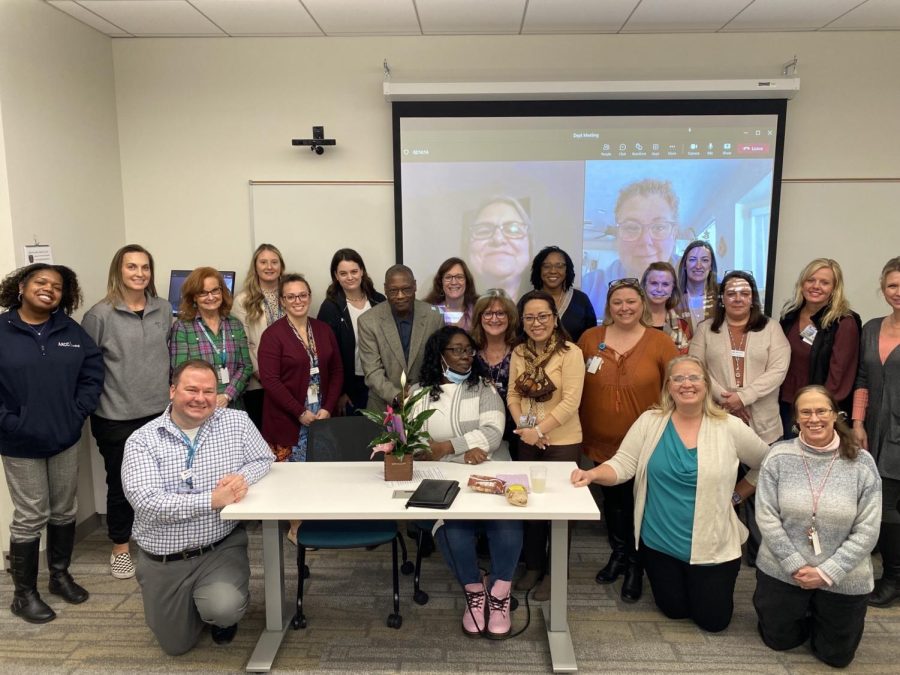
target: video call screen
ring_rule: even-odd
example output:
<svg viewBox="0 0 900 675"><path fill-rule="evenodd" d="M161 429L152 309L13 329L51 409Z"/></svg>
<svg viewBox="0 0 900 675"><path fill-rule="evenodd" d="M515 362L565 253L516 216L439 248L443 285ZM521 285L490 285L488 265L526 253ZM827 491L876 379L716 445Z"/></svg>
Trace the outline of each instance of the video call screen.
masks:
<svg viewBox="0 0 900 675"><path fill-rule="evenodd" d="M716 254L719 279L728 270L740 269L753 273L767 308L771 308L769 283L774 267L786 101L699 101L438 103L394 103L395 195L398 258L414 270L422 296L443 259L457 255L469 263L479 292L495 286L506 289L515 299L530 288L530 262L543 246L558 245L569 253L576 265L576 286L587 292L600 314L609 282L619 278L640 278L649 263L662 259L676 266L687 244L698 238L711 244Z"/></svg>

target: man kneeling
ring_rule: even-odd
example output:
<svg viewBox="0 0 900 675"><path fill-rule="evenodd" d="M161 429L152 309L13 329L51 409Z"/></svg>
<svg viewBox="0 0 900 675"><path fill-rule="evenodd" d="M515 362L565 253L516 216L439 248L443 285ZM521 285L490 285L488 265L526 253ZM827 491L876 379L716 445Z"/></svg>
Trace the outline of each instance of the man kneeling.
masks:
<svg viewBox="0 0 900 675"><path fill-rule="evenodd" d="M246 531L236 521L222 520L219 512L224 506L241 501L249 487L269 471L273 458L270 449L244 412L216 407L217 382L215 370L205 361L189 360L174 370L169 406L163 414L134 432L126 444L121 475L125 493L135 512L133 536L139 547L136 575L141 587L146 621L164 651L171 655L184 654L196 644L206 622L210 625L213 639L218 644L231 642L248 605L249 566Z"/></svg>

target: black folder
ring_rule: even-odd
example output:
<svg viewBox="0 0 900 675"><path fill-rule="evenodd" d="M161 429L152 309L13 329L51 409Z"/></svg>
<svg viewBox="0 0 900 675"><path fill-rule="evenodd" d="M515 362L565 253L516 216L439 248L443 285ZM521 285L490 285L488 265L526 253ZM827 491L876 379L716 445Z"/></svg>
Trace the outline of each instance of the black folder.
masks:
<svg viewBox="0 0 900 675"><path fill-rule="evenodd" d="M457 480L424 479L406 503L405 508L416 507L438 509L448 509L461 489Z"/></svg>

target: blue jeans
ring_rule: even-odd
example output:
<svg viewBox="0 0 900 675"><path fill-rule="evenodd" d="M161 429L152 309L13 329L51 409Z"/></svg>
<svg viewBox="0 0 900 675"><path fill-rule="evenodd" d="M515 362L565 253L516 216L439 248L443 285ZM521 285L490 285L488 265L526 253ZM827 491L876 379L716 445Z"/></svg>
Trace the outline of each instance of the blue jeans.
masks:
<svg viewBox="0 0 900 675"><path fill-rule="evenodd" d="M491 576L496 580L511 581L518 562L522 546L523 534L522 521L469 521L447 520L437 533L435 539L450 569L462 585L479 583L481 579L476 550L476 535L479 530L484 531L488 538L491 557Z"/></svg>

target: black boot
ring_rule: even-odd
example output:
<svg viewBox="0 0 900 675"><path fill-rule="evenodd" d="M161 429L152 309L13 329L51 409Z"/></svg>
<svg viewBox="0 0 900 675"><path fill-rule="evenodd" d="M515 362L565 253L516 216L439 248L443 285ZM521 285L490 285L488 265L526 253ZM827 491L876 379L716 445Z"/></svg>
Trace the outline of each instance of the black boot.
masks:
<svg viewBox="0 0 900 675"><path fill-rule="evenodd" d="M89 592L76 583L69 572L75 536L75 522L64 525L56 525L48 524L47 529L48 538L47 551L48 567L50 572L49 589L51 593L61 597L70 604L79 604L85 602L89 596Z"/></svg>
<svg viewBox="0 0 900 675"><path fill-rule="evenodd" d="M625 524L623 520L621 510L610 510L605 513L609 544L612 550L610 557L605 567L600 570L595 577L595 581L599 584L611 584L622 574L626 571L628 554L626 544L626 537L623 531Z"/></svg>
<svg viewBox="0 0 900 675"><path fill-rule="evenodd" d="M900 598L900 524L882 522L879 540L879 548L881 553L883 570L881 578L875 582L875 587L869 597L868 603L870 606L883 607L889 606Z"/></svg>
<svg viewBox="0 0 900 675"><path fill-rule="evenodd" d="M41 599L37 589L37 583L40 539L27 542L10 542L10 551L9 555L10 569L14 584L14 597L11 607L12 613L31 623L45 623L53 620L56 616L55 612Z"/></svg>
<svg viewBox="0 0 900 675"><path fill-rule="evenodd" d="M633 603L637 602L642 596L643 582L643 567L638 557L637 552L632 550L628 555L627 568L625 572L621 593L621 598L624 602Z"/></svg>

